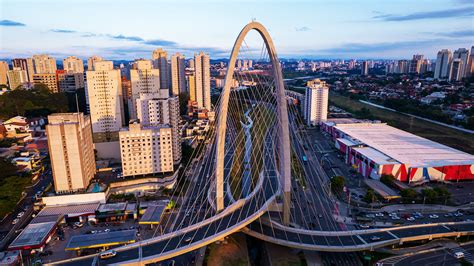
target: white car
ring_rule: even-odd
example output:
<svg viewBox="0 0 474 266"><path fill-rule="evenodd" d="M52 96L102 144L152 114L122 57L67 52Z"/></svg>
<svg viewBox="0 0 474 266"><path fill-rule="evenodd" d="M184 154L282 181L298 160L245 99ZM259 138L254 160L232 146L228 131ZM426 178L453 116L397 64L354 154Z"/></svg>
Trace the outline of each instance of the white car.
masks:
<svg viewBox="0 0 474 266"><path fill-rule="evenodd" d="M435 219L439 218L439 216L435 214L432 214L428 216L430 217L428 218Z"/></svg>
<svg viewBox="0 0 474 266"><path fill-rule="evenodd" d="M384 214L382 213L376 213L375 216L378 217L384 217Z"/></svg>
<svg viewBox="0 0 474 266"><path fill-rule="evenodd" d="M12 221L12 225L14 225L18 223L19 221L19 219L17 218Z"/></svg>
<svg viewBox="0 0 474 266"><path fill-rule="evenodd" d="M21 213L18 213L17 217L20 218L24 215L24 212L19 212Z"/></svg>
<svg viewBox="0 0 474 266"><path fill-rule="evenodd" d="M415 218L413 217L409 217L405 219L408 221L415 221Z"/></svg>

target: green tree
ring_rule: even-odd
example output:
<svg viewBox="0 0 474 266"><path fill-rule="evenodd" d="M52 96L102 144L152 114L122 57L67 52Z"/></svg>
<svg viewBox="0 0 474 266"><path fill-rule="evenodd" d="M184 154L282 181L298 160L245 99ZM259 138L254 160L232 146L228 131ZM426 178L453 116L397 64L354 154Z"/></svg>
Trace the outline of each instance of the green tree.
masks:
<svg viewBox="0 0 474 266"><path fill-rule="evenodd" d="M0 157L0 170L1 168L0 175L0 180L1 180L7 177L14 176L16 175L17 171L17 169L15 165L9 161L4 159Z"/></svg>
<svg viewBox="0 0 474 266"><path fill-rule="evenodd" d="M418 194L414 189L410 188L406 189L404 189L400 191L400 194L402 198L402 202L405 203L412 203L412 202L417 200Z"/></svg>
<svg viewBox="0 0 474 266"><path fill-rule="evenodd" d="M368 203L372 203L376 201L376 195L374 191L374 190L369 188L366 193L363 199L364 201Z"/></svg>
<svg viewBox="0 0 474 266"><path fill-rule="evenodd" d="M331 188L334 193L342 193L343 189L345 185L345 178L342 176L334 176L331 180Z"/></svg>
<svg viewBox="0 0 474 266"><path fill-rule="evenodd" d="M382 174L380 180L383 183L388 186L392 187L394 186L394 182L395 178L393 175Z"/></svg>

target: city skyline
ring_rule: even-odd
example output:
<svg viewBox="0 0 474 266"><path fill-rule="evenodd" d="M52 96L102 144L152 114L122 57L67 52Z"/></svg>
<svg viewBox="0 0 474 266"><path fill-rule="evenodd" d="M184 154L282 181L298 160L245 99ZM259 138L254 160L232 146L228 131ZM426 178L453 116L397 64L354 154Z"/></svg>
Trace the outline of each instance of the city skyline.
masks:
<svg viewBox="0 0 474 266"><path fill-rule="evenodd" d="M124 59L147 58L156 47L161 47L170 53L181 52L188 58L200 51L205 51L213 58L227 58L232 44L232 35L242 25L254 19L267 25L278 49L280 58L325 58L329 59L366 58L389 59L408 58L415 53L425 54L427 58L435 58L437 51L446 48L454 50L460 47L468 48L472 45L474 5L469 1L456 0L430 1L419 1L415 3L408 1L393 3L370 1L357 2L341 1L315 4L309 1L299 1L290 4L284 1L273 2L269 8L268 1L256 3L249 1L210 1L195 3L189 1L171 2L165 0L158 10L156 4L149 1L128 3L123 1L114 2L115 8L110 8L111 1L104 1L100 3L72 1L68 3L74 12L62 12L62 7L53 1L15 1L3 0L0 5L4 11L0 18L0 58L28 57L32 55L45 53L58 58L75 55L83 59L95 54L110 60ZM248 36L249 51L260 50L261 42L253 40L255 36ZM199 19L199 14L213 14L214 19ZM177 12L181 21L175 24Z"/></svg>

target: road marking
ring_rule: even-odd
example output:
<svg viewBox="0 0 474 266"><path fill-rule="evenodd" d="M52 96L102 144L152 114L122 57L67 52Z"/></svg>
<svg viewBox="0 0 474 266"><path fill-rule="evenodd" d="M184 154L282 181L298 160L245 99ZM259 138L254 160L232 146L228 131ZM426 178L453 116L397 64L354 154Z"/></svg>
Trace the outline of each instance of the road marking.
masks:
<svg viewBox="0 0 474 266"><path fill-rule="evenodd" d="M98 256L95 256L91 264L92 266L97 265Z"/></svg>
<svg viewBox="0 0 474 266"><path fill-rule="evenodd" d="M396 239L399 239L399 237L394 234L390 231L385 231Z"/></svg>
<svg viewBox="0 0 474 266"><path fill-rule="evenodd" d="M360 235L356 235L358 239L360 239L364 244L368 244Z"/></svg>

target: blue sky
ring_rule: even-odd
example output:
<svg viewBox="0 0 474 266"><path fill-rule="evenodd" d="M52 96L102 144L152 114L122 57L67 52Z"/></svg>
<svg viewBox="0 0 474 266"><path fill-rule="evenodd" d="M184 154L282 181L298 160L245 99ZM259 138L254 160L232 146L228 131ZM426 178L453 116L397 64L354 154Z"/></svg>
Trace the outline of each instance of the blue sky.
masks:
<svg viewBox="0 0 474 266"><path fill-rule="evenodd" d="M157 47L163 47L171 52L179 51L190 57L194 52L202 50L210 53L212 57L228 57L235 39L242 27L254 18L266 26L273 38L280 57L339 58L408 58L415 53L425 54L429 58L434 58L438 50L444 48L455 49L474 45L474 0L359 0L297 1L261 0L257 1L243 0L184 1L178 0L136 0L132 1L118 0L0 0L0 58L9 58L27 56L38 53L47 53L59 58L74 55L84 58L94 54L110 59L120 59L149 58L152 50ZM248 40L249 50L260 50L262 42L253 34Z"/></svg>

